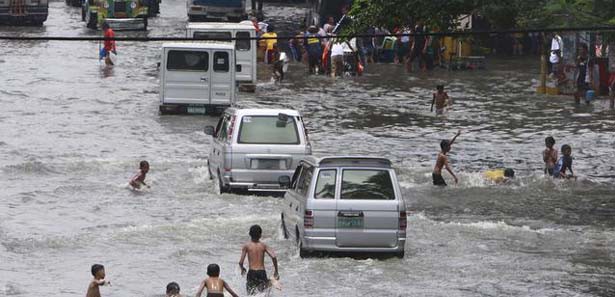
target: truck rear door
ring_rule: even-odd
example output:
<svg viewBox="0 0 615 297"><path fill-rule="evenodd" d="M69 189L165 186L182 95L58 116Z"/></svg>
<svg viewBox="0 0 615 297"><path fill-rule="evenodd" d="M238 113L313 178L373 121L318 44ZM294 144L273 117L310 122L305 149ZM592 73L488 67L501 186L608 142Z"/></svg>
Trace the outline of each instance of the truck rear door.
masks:
<svg viewBox="0 0 615 297"><path fill-rule="evenodd" d="M211 79L211 96L210 105L225 105L229 106L233 103L235 87L234 55L233 51L227 50L214 50L211 59L212 64Z"/></svg>
<svg viewBox="0 0 615 297"><path fill-rule="evenodd" d="M171 48L166 51L165 69L163 70L165 73L163 81L163 104L209 104L210 100L210 71L209 67L211 59L210 54L207 49L175 49Z"/></svg>

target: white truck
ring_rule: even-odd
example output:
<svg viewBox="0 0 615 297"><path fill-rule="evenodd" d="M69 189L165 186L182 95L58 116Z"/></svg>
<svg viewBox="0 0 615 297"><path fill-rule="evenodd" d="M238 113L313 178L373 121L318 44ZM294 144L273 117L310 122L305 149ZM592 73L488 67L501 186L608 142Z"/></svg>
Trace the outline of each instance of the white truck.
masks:
<svg viewBox="0 0 615 297"><path fill-rule="evenodd" d="M253 90L257 82L257 52L256 29L250 21L245 21L238 23L197 22L188 24L186 30L187 38L202 39L221 39L216 42L223 42L222 39L229 38L228 43L233 45L235 50L236 64L236 80L242 89ZM230 38L241 38L238 40L230 40Z"/></svg>
<svg viewBox="0 0 615 297"><path fill-rule="evenodd" d="M219 113L236 102L235 64L235 50L232 44L220 43L189 42L187 43L165 43L162 47L162 60L160 66L160 105L159 109L161 114L178 114L183 113L200 114Z"/></svg>
<svg viewBox="0 0 615 297"><path fill-rule="evenodd" d="M190 22L199 21L212 21L210 20L221 21L238 22L247 18L246 7L246 0L187 0L187 13Z"/></svg>

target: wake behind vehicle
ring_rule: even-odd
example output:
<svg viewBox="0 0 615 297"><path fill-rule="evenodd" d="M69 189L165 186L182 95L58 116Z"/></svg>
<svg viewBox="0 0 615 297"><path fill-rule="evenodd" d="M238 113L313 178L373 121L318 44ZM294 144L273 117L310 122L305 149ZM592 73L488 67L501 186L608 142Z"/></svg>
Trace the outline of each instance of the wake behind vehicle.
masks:
<svg viewBox="0 0 615 297"><path fill-rule="evenodd" d="M162 60L160 66L160 114L174 114L185 113L202 114L220 112L234 104L236 99L235 72L235 54L234 45L227 43L187 42L183 43L165 43L162 47Z"/></svg>
<svg viewBox="0 0 615 297"><path fill-rule="evenodd" d="M335 156L322 158L309 157L301 161L288 184L289 188L285 196L285 200L281 216L283 232L286 238L294 237L300 250L300 256L304 257L311 252L317 251L338 252L387 253L403 258L405 249L407 220L405 203L396 176L389 159L369 157Z"/></svg>
<svg viewBox="0 0 615 297"><path fill-rule="evenodd" d="M48 15L48 0L0 0L0 24L17 25L27 25L42 26L47 19Z"/></svg>
<svg viewBox="0 0 615 297"><path fill-rule="evenodd" d="M205 128L205 133L213 137L212 147L208 159L208 167L211 178L217 178L222 193L234 190L241 190L271 192L281 192L286 191L286 187L279 184L280 179L290 179L299 161L307 155L311 155L311 147L302 117L298 111L282 109L248 109L228 108L215 128L210 126Z"/></svg>
<svg viewBox="0 0 615 297"><path fill-rule="evenodd" d="M203 21L213 21L236 22L247 19L246 6L246 0L187 0L187 13L190 22Z"/></svg>
<svg viewBox="0 0 615 297"><path fill-rule="evenodd" d="M104 22L107 22L112 29L117 31L128 30L147 30L149 13L148 3L144 2L147 0L85 0L82 9L82 21L86 21L86 26L91 29L96 29L100 28Z"/></svg>

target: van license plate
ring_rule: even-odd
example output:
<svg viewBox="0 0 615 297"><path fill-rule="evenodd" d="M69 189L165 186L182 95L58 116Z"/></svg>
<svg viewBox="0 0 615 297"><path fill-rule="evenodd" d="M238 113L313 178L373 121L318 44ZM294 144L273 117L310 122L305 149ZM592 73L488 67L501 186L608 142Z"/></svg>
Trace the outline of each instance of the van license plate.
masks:
<svg viewBox="0 0 615 297"><path fill-rule="evenodd" d="M206 109L205 107L195 106L188 106L187 108L187 112L191 114L204 114L206 113Z"/></svg>
<svg viewBox="0 0 615 297"><path fill-rule="evenodd" d="M363 217L338 217L338 221L337 224L338 228L355 229L355 228L362 229L364 226L364 222Z"/></svg>
<svg viewBox="0 0 615 297"><path fill-rule="evenodd" d="M273 159L259 159L255 160L252 160L251 165L251 169L255 169L276 170L281 169L286 167L285 160Z"/></svg>

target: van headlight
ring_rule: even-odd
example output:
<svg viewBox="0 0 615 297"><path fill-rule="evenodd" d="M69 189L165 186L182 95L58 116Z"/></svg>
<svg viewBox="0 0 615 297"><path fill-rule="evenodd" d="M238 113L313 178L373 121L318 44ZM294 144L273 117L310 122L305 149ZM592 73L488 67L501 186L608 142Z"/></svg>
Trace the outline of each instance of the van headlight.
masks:
<svg viewBox="0 0 615 297"><path fill-rule="evenodd" d="M133 2L131 2L130 6L133 10L134 9L137 7L137 4L134 0Z"/></svg>

